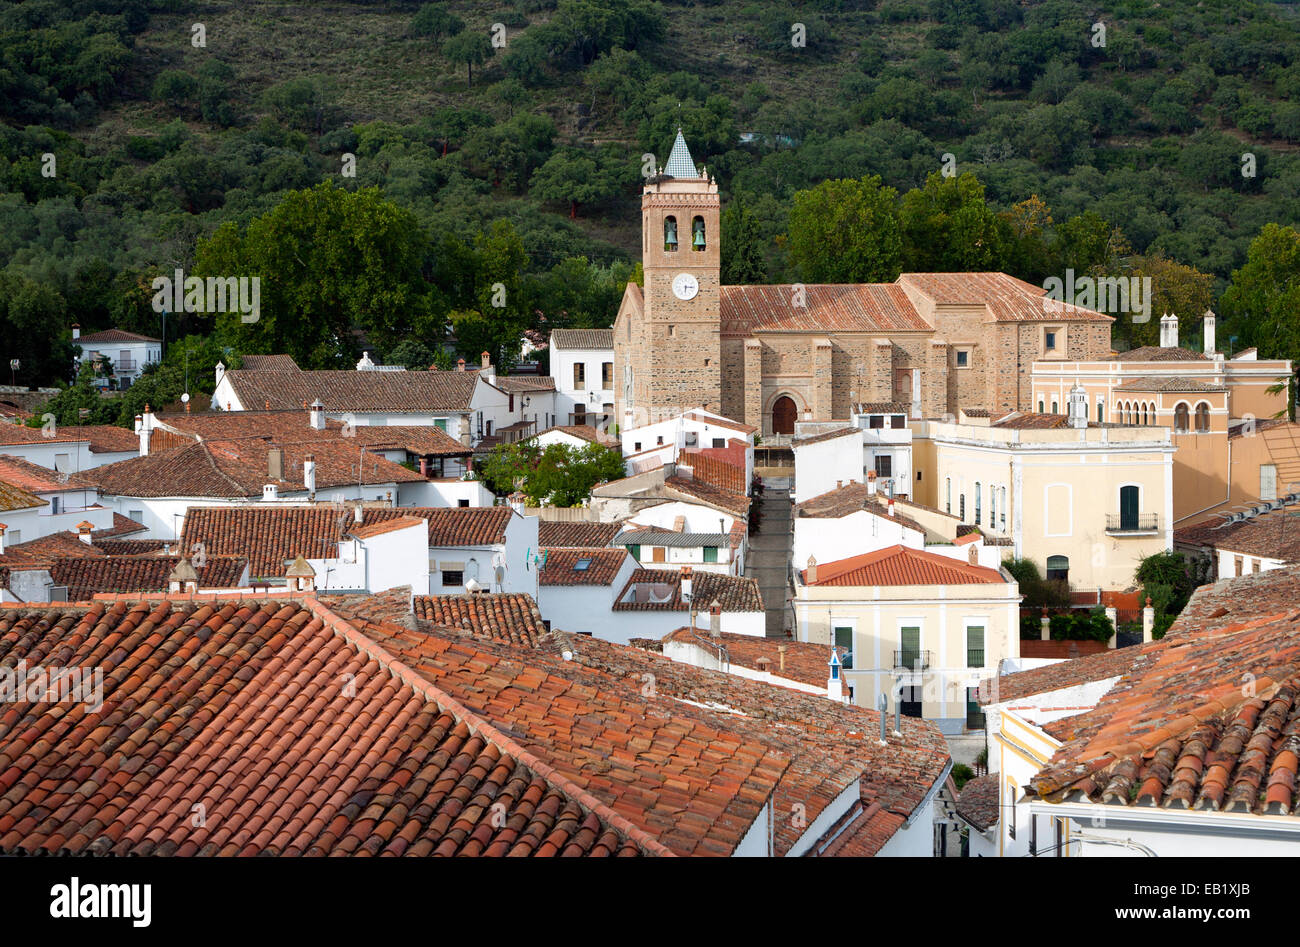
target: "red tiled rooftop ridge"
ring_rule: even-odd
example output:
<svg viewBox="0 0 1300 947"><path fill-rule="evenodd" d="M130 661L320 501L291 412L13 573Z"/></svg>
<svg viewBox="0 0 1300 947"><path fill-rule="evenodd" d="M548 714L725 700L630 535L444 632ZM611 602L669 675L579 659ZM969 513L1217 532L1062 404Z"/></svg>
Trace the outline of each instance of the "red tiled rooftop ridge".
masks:
<svg viewBox="0 0 1300 947"><path fill-rule="evenodd" d="M802 570L803 581L809 586L874 586L1000 584L1012 581L995 569L973 565L942 555L899 545L895 545L868 553L822 564L817 564L815 581L808 581L808 569Z"/></svg>

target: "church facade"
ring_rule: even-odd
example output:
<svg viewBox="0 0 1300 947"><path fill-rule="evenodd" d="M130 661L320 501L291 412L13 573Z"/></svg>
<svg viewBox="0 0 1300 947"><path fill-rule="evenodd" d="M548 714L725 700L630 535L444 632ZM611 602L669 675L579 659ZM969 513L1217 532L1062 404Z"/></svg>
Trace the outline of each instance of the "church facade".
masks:
<svg viewBox="0 0 1300 947"><path fill-rule="evenodd" d="M680 132L665 167L643 189L642 210L644 287L629 283L614 324L615 418L624 429L639 427L700 406L754 426L767 435L793 433L796 421L846 421L864 405L891 404L915 418L941 418L962 408L1001 412L1032 409L1032 365L1044 359L1071 361L1105 358L1110 352L1110 317L1099 312L1050 300L1043 289L1001 273L906 273L890 284L721 285L720 199L716 182L694 163Z"/></svg>

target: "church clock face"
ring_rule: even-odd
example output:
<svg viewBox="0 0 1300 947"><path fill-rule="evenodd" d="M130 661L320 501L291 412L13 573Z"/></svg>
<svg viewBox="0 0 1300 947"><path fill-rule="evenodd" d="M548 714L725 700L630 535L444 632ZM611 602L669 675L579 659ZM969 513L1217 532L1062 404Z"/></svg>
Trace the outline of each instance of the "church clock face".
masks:
<svg viewBox="0 0 1300 947"><path fill-rule="evenodd" d="M692 299L696 296L699 290L699 284L696 277L688 273L680 273L673 279L672 288L674 295L679 299L684 301Z"/></svg>

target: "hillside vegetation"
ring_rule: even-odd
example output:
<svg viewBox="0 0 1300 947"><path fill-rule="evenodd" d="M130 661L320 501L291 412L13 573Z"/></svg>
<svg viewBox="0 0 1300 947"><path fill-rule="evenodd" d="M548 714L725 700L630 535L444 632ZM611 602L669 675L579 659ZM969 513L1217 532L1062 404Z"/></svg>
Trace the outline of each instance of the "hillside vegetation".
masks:
<svg viewBox="0 0 1300 947"><path fill-rule="evenodd" d="M1154 276L1157 308L1176 308L1190 337L1206 305L1224 312L1223 340L1300 358L1300 50L1297 6L1253 0L1075 3L1064 0L886 0L680 4L630 0L409 3L129 0L0 1L0 321L6 358L21 358L20 383L69 378L71 323L161 334L149 280L161 273L261 275L264 285L260 322L196 312L168 314L168 341L201 334L219 349L292 352L305 366L348 364L365 345L384 360L429 365L449 336L470 357L487 348L507 367L523 330L609 324L637 259L642 154L663 163L677 125L724 191L724 277L733 281L889 279L901 269L1002 269L1037 283L1064 272ZM1119 346L1152 342L1156 325L1116 319ZM831 207L849 219L832 233L824 225Z"/></svg>

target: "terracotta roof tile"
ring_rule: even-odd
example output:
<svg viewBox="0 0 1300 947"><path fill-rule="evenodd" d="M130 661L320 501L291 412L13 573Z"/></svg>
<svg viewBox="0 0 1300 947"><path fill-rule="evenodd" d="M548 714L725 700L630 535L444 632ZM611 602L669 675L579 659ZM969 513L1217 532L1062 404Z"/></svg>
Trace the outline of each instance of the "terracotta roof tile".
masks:
<svg viewBox="0 0 1300 947"><path fill-rule="evenodd" d="M48 443L52 441L63 442L73 442L85 439L75 436L72 432L77 429L44 429L40 427L33 428L20 424L5 422L0 424L0 446L26 444Z"/></svg>
<svg viewBox="0 0 1300 947"><path fill-rule="evenodd" d="M916 310L902 287L896 284L823 284L803 286L800 294L794 285L766 285L722 286L720 299L722 332L729 335L749 335L759 331L854 331L869 332L892 331L930 331L930 327ZM804 305L795 305L796 298L802 298Z"/></svg>
<svg viewBox="0 0 1300 947"><path fill-rule="evenodd" d="M712 636L711 631L684 627L665 635L662 640L700 644L708 651L709 646L698 639L725 646L729 664L760 671L760 658L770 662L767 668L771 675L822 688L826 687L829 674L828 665L830 646L782 639L727 633ZM849 650L842 647L838 651L843 655Z"/></svg>
<svg viewBox="0 0 1300 947"><path fill-rule="evenodd" d="M1143 346L1113 355L1113 359L1119 361L1150 362L1183 361L1210 361L1203 353L1194 352L1180 347Z"/></svg>
<svg viewBox="0 0 1300 947"><path fill-rule="evenodd" d="M608 546L615 536L621 531L622 527L619 523L589 522L563 522L541 520L539 524L539 545L547 548L566 547L575 547L590 548Z"/></svg>
<svg viewBox="0 0 1300 947"><path fill-rule="evenodd" d="M48 501L16 485L0 479L0 512L35 508L48 505Z"/></svg>
<svg viewBox="0 0 1300 947"><path fill-rule="evenodd" d="M999 824L1001 798L1000 789L1000 777L996 774L987 774L969 779L962 789L957 801L956 810L959 815L981 832Z"/></svg>
<svg viewBox="0 0 1300 947"><path fill-rule="evenodd" d="M980 685L980 703L985 704L1018 700L1030 696L1124 675L1130 671L1140 652L1139 647L1124 647L1082 656L1031 669L986 679Z"/></svg>
<svg viewBox="0 0 1300 947"><path fill-rule="evenodd" d="M1126 381L1114 390L1119 391L1133 391L1150 392L1154 391L1175 392L1219 392L1227 390L1225 386L1211 383L1196 378L1169 376L1143 376Z"/></svg>
<svg viewBox="0 0 1300 947"><path fill-rule="evenodd" d="M900 544L857 556L817 565L815 581L808 581L807 569L800 572L805 584L818 587L833 586L953 585L996 584L1013 582L997 570L973 565L942 555L906 547Z"/></svg>
<svg viewBox="0 0 1300 947"><path fill-rule="evenodd" d="M540 636L547 632L535 600L525 593L477 593L460 595L415 596L413 604L415 615L424 628L433 625L467 631L475 636L534 646Z"/></svg>
<svg viewBox="0 0 1300 947"><path fill-rule="evenodd" d="M629 556L624 549L601 548L549 548L545 550L547 556L544 568L537 574L541 586L611 586ZM585 561L585 566L578 568Z"/></svg>
<svg viewBox="0 0 1300 947"><path fill-rule="evenodd" d="M637 568L632 574L612 607L614 611L688 611L688 603L681 598L681 572L677 569L659 569ZM694 571L692 577L692 597L705 608L717 601L725 612L748 612L763 611L763 603L757 579L708 572ZM642 591L652 588L663 591L662 595L639 594L629 602L629 595L634 589Z"/></svg>
<svg viewBox="0 0 1300 947"><path fill-rule="evenodd" d="M50 567L50 574L54 585L68 587L68 601L85 601L98 593L162 592L168 588L168 578L180 560L175 556L103 556L55 559ZM191 564L197 573L200 589L238 588L247 566L247 560L239 557L208 556L202 565Z"/></svg>
<svg viewBox="0 0 1300 947"><path fill-rule="evenodd" d="M742 492L732 492L718 487L702 480L675 475L665 479L665 489L670 493L674 493L688 500L699 500L722 509L736 516L747 516L751 499Z"/></svg>
<svg viewBox="0 0 1300 947"><path fill-rule="evenodd" d="M792 446L797 447L806 446L836 439L843 437L855 435L861 439L861 428L849 427L842 427L825 433L798 438L792 441Z"/></svg>
<svg viewBox="0 0 1300 947"><path fill-rule="evenodd" d="M896 501L894 514L889 513L887 500L882 500L878 494L872 494L866 483L853 482L799 503L795 506L795 515L800 517L823 518L841 518L863 510L874 515L891 518L905 526L925 534L926 530L919 522L903 514L902 505Z"/></svg>
<svg viewBox="0 0 1300 947"><path fill-rule="evenodd" d="M390 414L436 411L468 412L478 380L478 373L465 371L364 371L348 370L278 371L238 369L226 372L226 377L242 404L249 408L292 409L319 399L330 412L382 412Z"/></svg>
<svg viewBox="0 0 1300 947"><path fill-rule="evenodd" d="M613 349L613 329L554 329L550 334L550 345L558 348L569 349Z"/></svg>
<svg viewBox="0 0 1300 947"><path fill-rule="evenodd" d="M10 484L30 493L53 492L84 489L91 485L84 474L61 472L57 472L15 456L0 454L0 481Z"/></svg>
<svg viewBox="0 0 1300 947"><path fill-rule="evenodd" d="M121 342L160 342L159 339L115 328L100 331L81 336L73 341L74 344Z"/></svg>
<svg viewBox="0 0 1300 947"><path fill-rule="evenodd" d="M903 273L897 283L909 285L940 306L983 306L994 322L1083 321L1110 323L1114 318L1086 308L1049 299L1044 288L1020 280L1001 272L978 273Z"/></svg>

